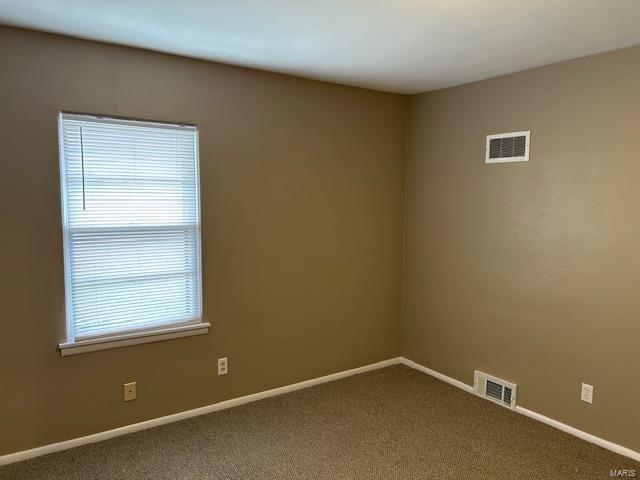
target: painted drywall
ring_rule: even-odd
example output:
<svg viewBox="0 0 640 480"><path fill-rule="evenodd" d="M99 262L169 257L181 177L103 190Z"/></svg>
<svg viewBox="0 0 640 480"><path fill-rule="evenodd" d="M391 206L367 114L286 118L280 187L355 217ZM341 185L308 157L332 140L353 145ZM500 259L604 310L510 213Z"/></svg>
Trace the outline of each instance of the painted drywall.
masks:
<svg viewBox="0 0 640 480"><path fill-rule="evenodd" d="M409 114L409 147L406 168L406 211L403 337L404 356L466 383L472 383L475 368L519 384L519 405L640 452L640 362L637 355L640 336L640 214L640 88L640 46L411 97ZM531 129L531 162L484 165L485 135ZM596 386L593 405L580 402L581 382Z"/></svg>
<svg viewBox="0 0 640 480"><path fill-rule="evenodd" d="M17 29L0 27L0 140L1 150L0 199L2 270L0 294L0 379L0 455L93 433L352 368L396 356L400 352L399 334L406 98L398 96ZM61 358L56 345L64 339L64 295L58 164L57 115L60 110L198 124L200 136L204 317L214 325L206 335ZM138 381L138 400L122 402L122 383ZM216 377L216 358L229 357L229 376Z"/></svg>

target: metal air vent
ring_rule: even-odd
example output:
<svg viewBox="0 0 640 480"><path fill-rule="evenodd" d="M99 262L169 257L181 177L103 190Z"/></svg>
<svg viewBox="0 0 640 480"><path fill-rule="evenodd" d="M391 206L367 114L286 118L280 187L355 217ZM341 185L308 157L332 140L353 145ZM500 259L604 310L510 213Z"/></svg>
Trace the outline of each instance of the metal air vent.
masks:
<svg viewBox="0 0 640 480"><path fill-rule="evenodd" d="M516 395L517 385L476 370L474 374L474 393L482 397L499 404L508 408L515 409L516 403Z"/></svg>
<svg viewBox="0 0 640 480"><path fill-rule="evenodd" d="M486 150L485 163L525 162L529 160L530 138L530 131L524 131L520 132L516 132L488 135L486 141Z"/></svg>

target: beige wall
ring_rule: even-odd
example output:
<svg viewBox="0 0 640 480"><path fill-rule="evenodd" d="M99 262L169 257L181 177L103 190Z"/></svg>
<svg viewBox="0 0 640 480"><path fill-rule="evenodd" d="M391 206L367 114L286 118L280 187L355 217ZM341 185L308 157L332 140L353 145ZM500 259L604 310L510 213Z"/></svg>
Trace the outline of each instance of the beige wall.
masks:
<svg viewBox="0 0 640 480"><path fill-rule="evenodd" d="M640 452L640 147L640 48L632 48L412 97L409 118L409 152L406 169L406 231L403 348L405 356L471 385L475 368L519 383L522 406ZM531 163L484 165L485 136L489 134L532 129ZM593 406L579 401L581 381L596 386Z"/></svg>
<svg viewBox="0 0 640 480"><path fill-rule="evenodd" d="M405 97L27 31L0 27L0 201L2 269L0 292L0 382L0 455L71 438L363 365L400 354L400 306ZM57 143L57 112L63 110L196 123L200 130L204 315L214 325L208 335L61 358L55 347L64 337L64 302ZM122 403L122 383L138 381L138 401ZM230 358L230 375L216 377L216 358Z"/></svg>
<svg viewBox="0 0 640 480"><path fill-rule="evenodd" d="M400 353L400 305L403 193L406 201L403 348L405 356L469 384L476 368L518 382L521 405L633 449L640 450L640 364L637 353L640 330L640 214L640 157L640 48L619 51L409 98L408 159L404 168L407 98L398 96L15 29L0 27L0 159L1 276L0 351L0 455L176 412L389 358ZM56 119L59 109L199 124L200 131L205 319L214 323L209 335L61 358L55 347L64 337L64 309ZM527 164L483 165L485 134L532 128L531 162ZM578 401L580 382L595 384L595 402L590 406ZM122 403L122 382L138 381L138 401ZM230 375L216 377L216 358L230 357Z"/></svg>

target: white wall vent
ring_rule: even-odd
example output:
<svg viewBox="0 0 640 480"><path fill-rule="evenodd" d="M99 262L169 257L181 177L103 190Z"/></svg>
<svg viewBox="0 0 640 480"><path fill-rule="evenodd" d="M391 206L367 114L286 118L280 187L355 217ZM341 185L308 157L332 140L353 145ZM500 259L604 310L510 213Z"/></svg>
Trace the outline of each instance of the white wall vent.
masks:
<svg viewBox="0 0 640 480"><path fill-rule="evenodd" d="M525 162L529 160L530 140L530 135L531 131L521 131L508 133L488 135L486 139L486 150L485 163Z"/></svg>
<svg viewBox="0 0 640 480"><path fill-rule="evenodd" d="M515 409L516 405L516 401L517 385L476 370L474 373L474 393L482 397L499 404L508 408Z"/></svg>

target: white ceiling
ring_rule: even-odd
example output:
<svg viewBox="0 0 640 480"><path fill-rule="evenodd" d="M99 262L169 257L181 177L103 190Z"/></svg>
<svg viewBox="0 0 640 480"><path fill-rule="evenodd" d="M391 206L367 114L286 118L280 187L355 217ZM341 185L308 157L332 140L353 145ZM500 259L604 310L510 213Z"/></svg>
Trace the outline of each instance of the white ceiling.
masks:
<svg viewBox="0 0 640 480"><path fill-rule="evenodd" d="M414 93L455 85L591 54L640 44L640 0L253 0L0 0L0 23L47 31L199 58L399 93Z"/></svg>

